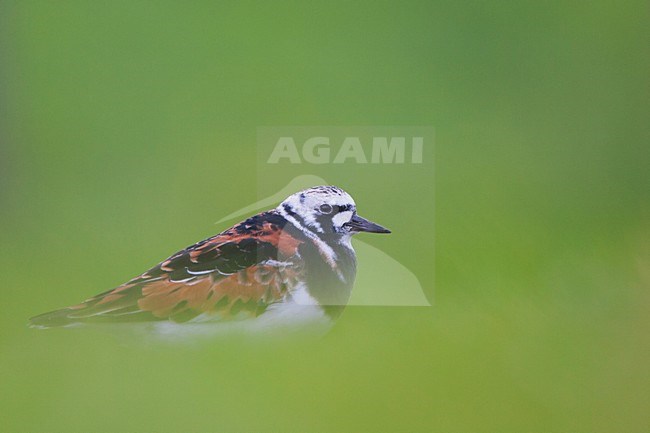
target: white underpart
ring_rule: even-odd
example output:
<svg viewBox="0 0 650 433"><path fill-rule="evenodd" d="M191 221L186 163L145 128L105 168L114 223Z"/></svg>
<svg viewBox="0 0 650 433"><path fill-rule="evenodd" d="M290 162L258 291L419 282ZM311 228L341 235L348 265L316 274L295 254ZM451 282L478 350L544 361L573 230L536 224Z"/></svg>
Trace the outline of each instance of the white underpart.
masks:
<svg viewBox="0 0 650 433"><path fill-rule="evenodd" d="M206 337L225 336L241 334L265 336L269 335L286 336L296 333L322 334L330 328L333 322L324 312L322 308L316 305L300 305L291 302L271 304L264 313L255 319L235 320L218 322L218 318L212 315L211 320L204 317L203 321L195 319L189 322L181 324L165 321L147 325L158 337L171 341L192 341L186 339L202 336Z"/></svg>
<svg viewBox="0 0 650 433"><path fill-rule="evenodd" d="M253 321L255 323L250 325L259 330L266 329L271 329L277 327L301 325L301 326L316 325L324 325L331 324L331 320L320 306L316 305L304 305L292 303L278 303L270 306L263 314Z"/></svg>
<svg viewBox="0 0 650 433"><path fill-rule="evenodd" d="M318 301L314 297L310 295L307 289L306 284L301 282L294 287L291 292L291 300L294 304L301 305L319 305Z"/></svg>

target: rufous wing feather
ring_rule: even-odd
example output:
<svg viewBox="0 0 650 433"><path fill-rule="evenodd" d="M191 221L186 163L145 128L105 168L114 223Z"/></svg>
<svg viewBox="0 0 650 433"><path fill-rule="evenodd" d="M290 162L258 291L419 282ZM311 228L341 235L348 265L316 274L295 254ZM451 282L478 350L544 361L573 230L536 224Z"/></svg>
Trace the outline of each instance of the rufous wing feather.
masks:
<svg viewBox="0 0 650 433"><path fill-rule="evenodd" d="M34 317L30 321L33 326L42 327L62 326L80 322L105 322L167 320L182 322L197 318L226 319L259 315L270 305L282 300L301 277L302 267L297 250L302 241L288 233L270 212L250 219L220 234L180 251L147 272L116 288L100 294L76 305Z"/></svg>

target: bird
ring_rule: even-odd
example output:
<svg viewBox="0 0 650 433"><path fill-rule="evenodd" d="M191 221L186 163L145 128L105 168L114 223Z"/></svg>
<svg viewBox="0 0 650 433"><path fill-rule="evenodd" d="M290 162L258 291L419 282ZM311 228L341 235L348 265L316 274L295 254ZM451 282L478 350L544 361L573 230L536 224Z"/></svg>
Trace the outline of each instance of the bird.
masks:
<svg viewBox="0 0 650 433"><path fill-rule="evenodd" d="M339 187L328 185L312 187L290 195L275 208L255 215L216 235L196 243L172 255L147 271L117 287L94 296L78 304L29 318L29 326L36 328L70 327L88 324L149 322L179 324L212 322L223 323L246 321L262 329L278 323L317 321L331 323L336 320L349 300L356 275L357 261L351 241L352 236L359 233L391 233L388 229L358 215L355 202L349 194Z"/></svg>

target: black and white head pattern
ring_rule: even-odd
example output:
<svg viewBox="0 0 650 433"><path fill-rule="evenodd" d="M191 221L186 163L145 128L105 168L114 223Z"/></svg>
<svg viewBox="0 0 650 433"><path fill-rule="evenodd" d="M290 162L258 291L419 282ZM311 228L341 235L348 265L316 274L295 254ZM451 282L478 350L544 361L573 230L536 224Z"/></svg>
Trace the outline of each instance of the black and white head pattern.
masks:
<svg viewBox="0 0 650 433"><path fill-rule="evenodd" d="M316 186L291 195L278 206L278 210L288 219L303 228L315 233L326 235L348 235L349 231L344 225L349 222L356 212L356 204L350 195L340 188L333 186Z"/></svg>

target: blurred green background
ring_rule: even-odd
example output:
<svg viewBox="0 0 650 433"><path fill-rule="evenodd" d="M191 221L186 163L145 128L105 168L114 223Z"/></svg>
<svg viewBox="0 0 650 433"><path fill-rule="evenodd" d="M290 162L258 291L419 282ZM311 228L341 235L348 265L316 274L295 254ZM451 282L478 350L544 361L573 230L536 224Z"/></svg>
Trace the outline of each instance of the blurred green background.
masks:
<svg viewBox="0 0 650 433"><path fill-rule="evenodd" d="M0 338L0 429L4 432L480 432L646 432L650 423L650 203L648 189L650 126L648 3L644 1L458 2L277 2L11 1L0 1L0 302L3 307ZM417 274L433 308L350 307L324 340L206 341L192 345L136 344L105 332L26 329L28 316L76 302L127 280L178 249L225 228L212 222L257 200L255 128L275 125L432 125L436 130L435 178L429 183L369 174L344 181L367 216L394 229L392 236L362 239L387 252ZM327 180L335 183L346 174L333 171Z"/></svg>

